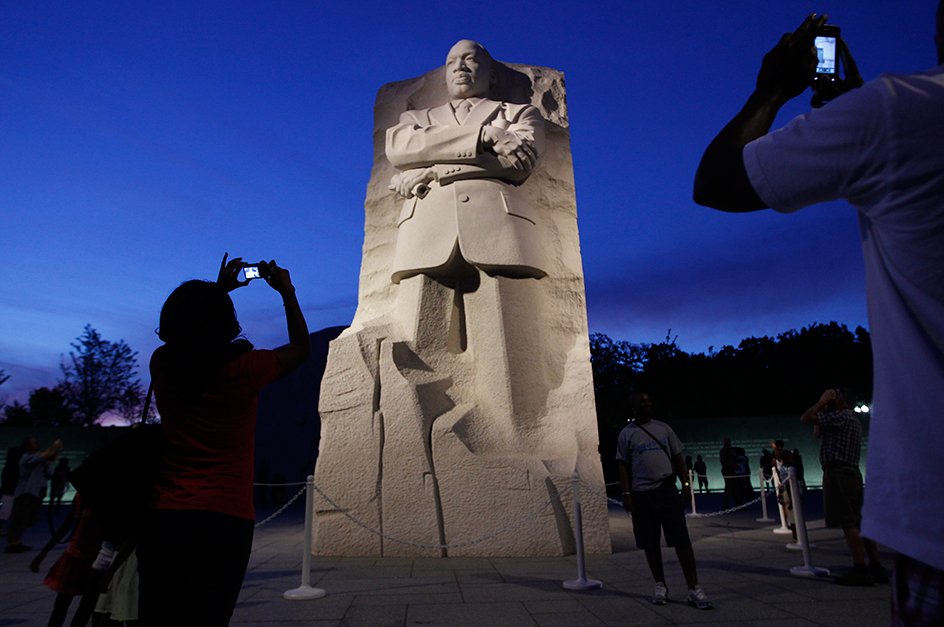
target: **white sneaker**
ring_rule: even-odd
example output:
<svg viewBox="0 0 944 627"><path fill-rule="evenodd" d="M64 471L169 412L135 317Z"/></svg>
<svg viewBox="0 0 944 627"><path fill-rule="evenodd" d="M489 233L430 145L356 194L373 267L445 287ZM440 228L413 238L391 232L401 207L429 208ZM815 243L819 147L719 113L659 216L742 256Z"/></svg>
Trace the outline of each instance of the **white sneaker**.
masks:
<svg viewBox="0 0 944 627"><path fill-rule="evenodd" d="M701 586L697 585L689 591L688 600L688 604L698 608L696 609L708 610L714 607L707 597Z"/></svg>
<svg viewBox="0 0 944 627"><path fill-rule="evenodd" d="M667 595L668 593L666 585L662 582L655 582L655 590L651 602L658 605L664 605L668 603L668 599Z"/></svg>

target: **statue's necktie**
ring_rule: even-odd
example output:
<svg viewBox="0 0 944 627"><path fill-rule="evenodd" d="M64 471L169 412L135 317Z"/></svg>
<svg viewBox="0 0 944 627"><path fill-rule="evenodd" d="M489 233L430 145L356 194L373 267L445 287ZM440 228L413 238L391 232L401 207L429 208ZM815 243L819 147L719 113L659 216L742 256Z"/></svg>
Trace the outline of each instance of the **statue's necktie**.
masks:
<svg viewBox="0 0 944 627"><path fill-rule="evenodd" d="M472 104L469 100L465 99L459 105L456 112L457 119L460 124L464 124L471 110Z"/></svg>

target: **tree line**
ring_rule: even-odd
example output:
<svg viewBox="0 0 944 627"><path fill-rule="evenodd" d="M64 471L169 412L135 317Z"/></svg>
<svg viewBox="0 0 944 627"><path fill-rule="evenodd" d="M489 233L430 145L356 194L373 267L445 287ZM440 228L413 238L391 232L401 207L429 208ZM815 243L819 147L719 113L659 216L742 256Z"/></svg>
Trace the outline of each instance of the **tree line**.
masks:
<svg viewBox="0 0 944 627"><path fill-rule="evenodd" d="M105 339L90 325L86 325L82 333L71 346L74 350L60 362L61 378L52 386L33 389L26 404L17 401L3 406L0 425L9 426L89 426L94 424L105 414L114 414L129 424L140 419L145 399L145 392L137 375L136 353L122 339L115 343ZM0 370L0 385L10 378Z"/></svg>
<svg viewBox="0 0 944 627"><path fill-rule="evenodd" d="M655 417L663 419L685 418L747 417L801 414L828 388L849 387L857 391L860 401L870 401L872 393L872 353L869 332L861 326L852 331L842 324L831 322L788 331L775 337L752 337L742 340L737 347L725 346L718 352L711 347L706 353L689 353L680 349L670 331L663 342L653 344L616 341L600 333L590 335L591 356L597 413L601 443L615 442L630 415L629 396L636 392L647 392L654 401Z"/></svg>
<svg viewBox="0 0 944 627"><path fill-rule="evenodd" d="M654 399L658 418L685 418L742 417L801 414L829 387L851 387L859 393L860 400L869 401L872 391L872 356L869 332L860 326L851 332L845 325L833 322L791 330L774 337L752 337L742 340L737 347L727 346L716 352L711 348L705 353L689 353L679 348L670 331L661 343L634 343L616 340L598 332L589 337L600 442L614 442L629 417L628 399L633 392L647 392ZM27 404L16 402L2 407L0 424L11 426L93 425L105 413L117 415L129 423L139 419L146 395L137 374L136 353L122 340L114 343L105 339L91 325L87 325L59 366L63 376L52 386L31 390ZM10 378L0 369L0 385Z"/></svg>

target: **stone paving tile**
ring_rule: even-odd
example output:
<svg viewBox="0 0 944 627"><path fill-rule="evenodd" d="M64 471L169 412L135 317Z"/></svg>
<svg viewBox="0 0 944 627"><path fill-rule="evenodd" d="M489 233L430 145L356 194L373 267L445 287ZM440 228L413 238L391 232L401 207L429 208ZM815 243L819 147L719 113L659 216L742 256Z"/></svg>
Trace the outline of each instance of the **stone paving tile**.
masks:
<svg viewBox="0 0 944 627"><path fill-rule="evenodd" d="M413 575L413 568L407 564L400 565L379 565L336 568L325 571L322 581L332 581L348 579L410 579ZM456 581L451 572L433 571L428 571L422 575L423 580Z"/></svg>
<svg viewBox="0 0 944 627"><path fill-rule="evenodd" d="M728 593L753 599L767 603L797 603L808 602L810 598L793 589L757 581L746 581L744 582L730 582L722 585L713 583L711 587L712 592L711 597Z"/></svg>
<svg viewBox="0 0 944 627"><path fill-rule="evenodd" d="M495 568L506 580L511 581L535 580L539 581L552 580L558 580L562 582L576 577L577 571L576 566L563 562L544 562L536 563L530 562L519 564L502 562L495 564Z"/></svg>
<svg viewBox="0 0 944 627"><path fill-rule="evenodd" d="M532 619L541 627L606 627L606 624L587 610L579 612L570 612L562 614L553 613L549 614L542 613L532 614Z"/></svg>
<svg viewBox="0 0 944 627"><path fill-rule="evenodd" d="M340 627L342 624L340 620L312 620L308 619L290 620L284 620L280 619L274 620L254 620L248 623L232 618L230 625L249 625L252 627Z"/></svg>
<svg viewBox="0 0 944 627"><path fill-rule="evenodd" d="M557 614L578 613L586 611L577 599L568 599L523 601L524 606L532 615L537 614L546 614L553 613Z"/></svg>
<svg viewBox="0 0 944 627"><path fill-rule="evenodd" d="M468 583L505 583L503 576L497 571L492 569L490 570L460 570L455 572L456 579L460 585Z"/></svg>
<svg viewBox="0 0 944 627"><path fill-rule="evenodd" d="M405 622L408 605L388 604L380 606L358 605L351 607L344 617L340 624L341 627L402 627Z"/></svg>
<svg viewBox="0 0 944 627"><path fill-rule="evenodd" d="M460 604L464 602L461 593L457 592L433 594L429 593L386 595L382 594L360 595L354 597L352 606L412 605L417 604L429 605L446 604Z"/></svg>
<svg viewBox="0 0 944 627"><path fill-rule="evenodd" d="M609 627L622 627L642 625L672 625L670 621L654 612L648 607L630 598L614 596L609 598L595 598L582 600L581 604L590 612L603 623Z"/></svg>
<svg viewBox="0 0 944 627"><path fill-rule="evenodd" d="M320 599L308 600L288 600L283 598L281 594L269 594L257 596L244 602L237 603L233 616L233 621L247 622L252 623L257 621L276 620L341 620L352 604L353 595L329 595Z"/></svg>
<svg viewBox="0 0 944 627"><path fill-rule="evenodd" d="M384 595L403 595L430 594L456 592L459 588L455 581L445 582L438 578L432 579L414 577L405 579L337 579L329 581L321 580L318 585L333 594L349 594L353 593L361 595L379 594Z"/></svg>
<svg viewBox="0 0 944 627"><path fill-rule="evenodd" d="M717 625L724 625L741 620L747 617L764 620L777 617L781 615L778 609L774 606L755 599L726 592L712 593L708 595L714 606L712 610L700 610L687 604L687 590L674 595L670 593L670 604L663 606L651 606L654 612L667 619L673 624L706 623Z"/></svg>
<svg viewBox="0 0 944 627"><path fill-rule="evenodd" d="M823 627L820 623L809 621L799 617L794 616L785 618L754 620L745 620L738 623L747 627Z"/></svg>
<svg viewBox="0 0 944 627"><path fill-rule="evenodd" d="M526 582L521 584L510 585L506 583L502 584L465 584L460 586L463 600L468 603L476 603L510 601L559 600L567 595L566 591L559 585L553 582Z"/></svg>
<svg viewBox="0 0 944 627"><path fill-rule="evenodd" d="M460 557L450 557L448 558L418 558L406 561L411 561L414 569L417 572L429 570L450 570L454 571L491 569L492 567L488 558Z"/></svg>
<svg viewBox="0 0 944 627"><path fill-rule="evenodd" d="M845 601L822 601L815 603L789 604L777 604L776 607L782 611L804 618L824 627L859 627L866 624L882 624L887 625L891 623L890 604L888 598L883 599L864 599L852 603Z"/></svg>
<svg viewBox="0 0 944 627"><path fill-rule="evenodd" d="M425 627L538 627L538 624L520 603L508 602L504 603L466 603L459 605L410 605L404 625L411 627L421 625Z"/></svg>

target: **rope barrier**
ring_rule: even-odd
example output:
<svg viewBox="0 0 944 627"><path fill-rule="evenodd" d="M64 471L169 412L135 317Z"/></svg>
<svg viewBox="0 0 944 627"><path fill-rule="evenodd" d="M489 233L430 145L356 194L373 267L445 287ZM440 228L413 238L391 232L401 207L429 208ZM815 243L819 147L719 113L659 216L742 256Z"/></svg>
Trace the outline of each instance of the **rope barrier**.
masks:
<svg viewBox="0 0 944 627"><path fill-rule="evenodd" d="M420 548L439 549L460 548L480 543L497 537L521 525L535 517L563 496L572 486L568 485L560 491L549 501L527 516L511 524L500 530L481 538L460 543L444 544L429 544L412 542L393 537L375 529L356 519L330 498L316 485L312 484L313 488L337 511L362 528L387 540L401 544Z"/></svg>
<svg viewBox="0 0 944 627"><path fill-rule="evenodd" d="M421 548L436 549L449 549L461 548L493 539L518 527L535 517L561 498L567 491L573 489L572 485L566 486L556 495L544 504L525 517L514 522L495 532L480 538L459 543L443 544L436 544L418 543L397 538L386 534L358 520L332 499L316 485L305 482L283 483L285 484L254 483L255 486L280 486L311 485L315 491L331 505L333 509L367 531L395 543ZM743 510L763 500L766 495L762 489L760 496L753 500L738 506L720 511L700 514L696 513L686 514L690 518L711 518ZM274 513L262 521L256 523L255 528L261 527L275 518L283 512L307 491L304 487ZM578 481L577 485L581 485L589 492L613 504L621 506L623 502L596 491L593 487L582 481ZM619 485L619 482L604 484L604 488Z"/></svg>
<svg viewBox="0 0 944 627"><path fill-rule="evenodd" d="M303 488L280 508L271 515L262 521L255 524L255 528L259 528L272 520L282 513L300 497L300 496L306 492L306 488ZM285 484L288 485L295 485L293 484Z"/></svg>
<svg viewBox="0 0 944 627"><path fill-rule="evenodd" d="M696 518L705 518L714 517L730 513L744 509L762 500L766 496L762 494L760 497L736 507L714 512L703 514L688 514L687 517ZM580 484L588 491L599 497L603 498L609 502L622 507L623 504L621 500L614 499L604 494L598 492L583 482ZM614 484L605 484L609 486Z"/></svg>
<svg viewBox="0 0 944 627"><path fill-rule="evenodd" d="M709 513L699 514L688 514L687 517L694 518L707 518L714 517L731 513L748 508L748 507L761 501L767 495L761 494L762 495L753 500L738 506L724 510Z"/></svg>

